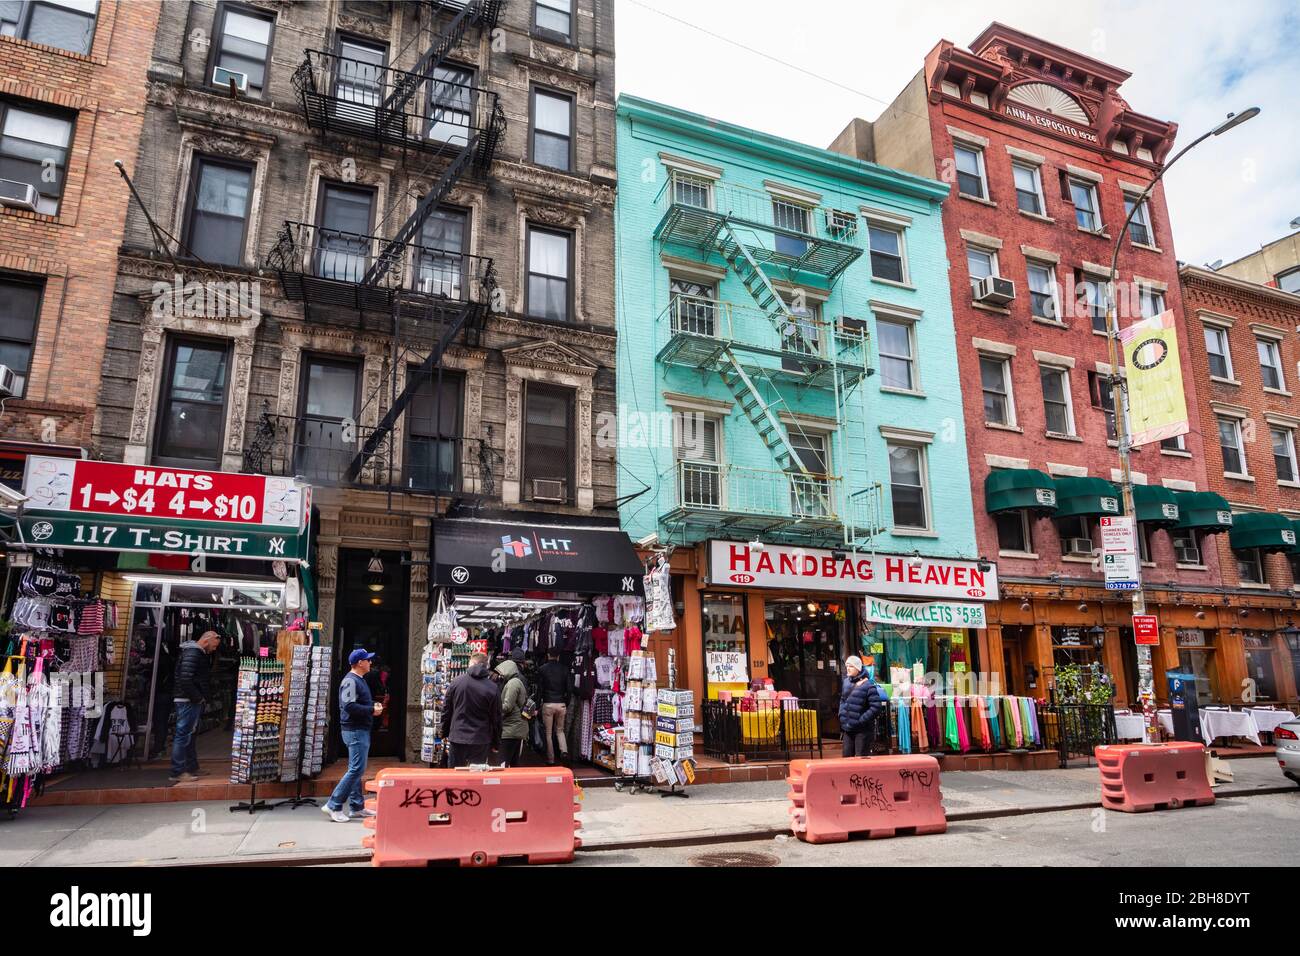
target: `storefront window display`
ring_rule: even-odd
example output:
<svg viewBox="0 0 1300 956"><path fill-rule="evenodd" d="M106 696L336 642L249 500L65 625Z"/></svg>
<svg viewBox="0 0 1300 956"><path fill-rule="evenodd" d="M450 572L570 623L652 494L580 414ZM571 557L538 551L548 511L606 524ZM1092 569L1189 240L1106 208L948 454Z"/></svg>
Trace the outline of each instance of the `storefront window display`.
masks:
<svg viewBox="0 0 1300 956"><path fill-rule="evenodd" d="M841 677L841 662L847 654L846 647L847 621L846 602L796 599L769 599L764 603L771 676L777 691L786 691L801 699L816 699L823 732L838 732L833 722L837 714Z"/></svg>
<svg viewBox="0 0 1300 956"><path fill-rule="evenodd" d="M865 651L873 654L880 663L877 669L877 681L888 686L924 682L927 674L939 674L939 684L933 688L939 694L949 689L949 676L970 673L974 669L965 632L959 630L919 627L911 627L866 623L862 644Z"/></svg>
<svg viewBox="0 0 1300 956"><path fill-rule="evenodd" d="M744 595L723 593L707 593L702 596L702 628L708 697L717 698L720 691L743 692L750 681L748 670L746 599Z"/></svg>
<svg viewBox="0 0 1300 956"><path fill-rule="evenodd" d="M1254 681L1256 699L1273 700L1277 699L1277 685L1274 662L1274 655L1270 638L1266 636L1256 635L1248 635L1244 638L1247 676Z"/></svg>
<svg viewBox="0 0 1300 956"><path fill-rule="evenodd" d="M1218 680L1215 649L1216 633L1197 628L1187 628L1176 630L1180 671L1193 674L1195 678L1198 705L1215 703L1218 698Z"/></svg>

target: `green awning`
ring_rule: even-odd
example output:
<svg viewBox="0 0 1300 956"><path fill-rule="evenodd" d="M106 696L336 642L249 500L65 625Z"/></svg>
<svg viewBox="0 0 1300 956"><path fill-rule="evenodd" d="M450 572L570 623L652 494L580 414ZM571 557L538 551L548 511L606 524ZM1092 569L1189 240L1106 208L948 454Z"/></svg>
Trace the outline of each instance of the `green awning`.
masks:
<svg viewBox="0 0 1300 956"><path fill-rule="evenodd" d="M1230 506L1221 495L1213 492L1176 492L1175 497L1180 509L1180 518L1176 528L1183 530L1197 529L1210 533L1217 533L1232 529L1234 522Z"/></svg>
<svg viewBox="0 0 1300 956"><path fill-rule="evenodd" d="M986 512L992 514L1016 510L1055 511L1057 506L1056 487L1051 477L1040 471L1032 469L995 469L988 474L985 481Z"/></svg>
<svg viewBox="0 0 1300 956"><path fill-rule="evenodd" d="M1133 494L1137 521L1159 527L1170 527L1179 523L1180 509L1175 492L1163 486L1157 485L1133 485Z"/></svg>
<svg viewBox="0 0 1300 956"><path fill-rule="evenodd" d="M1060 476L1054 479L1057 495L1058 508L1055 518L1101 515L1118 515L1122 513L1119 490L1112 483L1100 478Z"/></svg>
<svg viewBox="0 0 1300 956"><path fill-rule="evenodd" d="M1277 513L1263 512L1259 513L1244 513L1235 515L1230 535L1231 548L1238 550L1259 549L1266 553L1279 552L1289 552L1295 549L1297 541L1297 529L1291 519Z"/></svg>

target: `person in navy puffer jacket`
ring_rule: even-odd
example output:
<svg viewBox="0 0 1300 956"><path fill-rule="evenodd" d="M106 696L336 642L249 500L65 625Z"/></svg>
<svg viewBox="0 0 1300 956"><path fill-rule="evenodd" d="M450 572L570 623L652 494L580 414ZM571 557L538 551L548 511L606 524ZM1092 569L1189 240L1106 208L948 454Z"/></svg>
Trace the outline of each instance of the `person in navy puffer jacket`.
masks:
<svg viewBox="0 0 1300 956"><path fill-rule="evenodd" d="M842 688L838 715L843 737L843 757L868 756L874 739L875 721L884 706L884 698L871 676L866 673L862 660L857 656L849 656L845 662L845 677Z"/></svg>

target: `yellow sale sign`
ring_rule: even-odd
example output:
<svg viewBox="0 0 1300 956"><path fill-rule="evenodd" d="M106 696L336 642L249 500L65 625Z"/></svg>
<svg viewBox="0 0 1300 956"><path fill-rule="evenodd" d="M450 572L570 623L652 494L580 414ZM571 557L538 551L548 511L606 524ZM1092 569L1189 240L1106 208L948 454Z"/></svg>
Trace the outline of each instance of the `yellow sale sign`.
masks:
<svg viewBox="0 0 1300 956"><path fill-rule="evenodd" d="M1189 426L1174 315L1171 310L1157 316L1137 322L1120 332L1127 374L1129 411L1132 430L1131 445L1136 446L1162 441L1188 432Z"/></svg>

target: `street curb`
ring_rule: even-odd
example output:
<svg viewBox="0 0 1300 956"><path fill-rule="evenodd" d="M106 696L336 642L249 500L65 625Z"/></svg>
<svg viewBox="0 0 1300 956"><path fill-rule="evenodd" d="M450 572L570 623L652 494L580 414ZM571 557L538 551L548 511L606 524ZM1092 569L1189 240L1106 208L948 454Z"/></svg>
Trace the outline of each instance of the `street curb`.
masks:
<svg viewBox="0 0 1300 956"><path fill-rule="evenodd" d="M311 866L365 863L370 862L371 852L359 849L353 852L333 851L313 853L261 855L257 857L217 858L101 864L105 866L132 865L150 867L240 867ZM789 826L714 834L704 837L681 837L628 840L597 845L585 844L579 852L592 853L734 843L770 839L783 835L792 836ZM957 811L947 815L948 822L961 822L1100 808L1100 801L1090 801L1032 807L1018 807L989 810ZM1294 785L1216 792L1216 799L1286 794L1300 792Z"/></svg>

